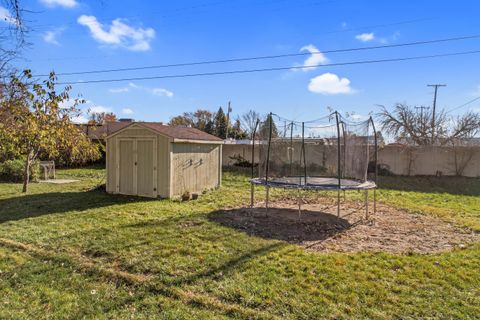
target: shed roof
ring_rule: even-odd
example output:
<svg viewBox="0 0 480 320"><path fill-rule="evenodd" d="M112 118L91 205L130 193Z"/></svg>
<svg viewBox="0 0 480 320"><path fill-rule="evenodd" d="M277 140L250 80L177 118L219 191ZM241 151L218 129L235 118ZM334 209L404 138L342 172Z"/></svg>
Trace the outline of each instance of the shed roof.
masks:
<svg viewBox="0 0 480 320"><path fill-rule="evenodd" d="M92 140L102 140L111 134L115 132L124 128L130 124L129 122L110 122L103 124L78 124L79 128Z"/></svg>
<svg viewBox="0 0 480 320"><path fill-rule="evenodd" d="M147 128L175 140L185 140L210 141L219 142L224 141L217 137L202 131L198 129L189 127L171 126L165 125L161 123L155 122L132 122L125 126L120 126L112 131L109 136L113 135L119 131L128 127L132 125L139 125Z"/></svg>

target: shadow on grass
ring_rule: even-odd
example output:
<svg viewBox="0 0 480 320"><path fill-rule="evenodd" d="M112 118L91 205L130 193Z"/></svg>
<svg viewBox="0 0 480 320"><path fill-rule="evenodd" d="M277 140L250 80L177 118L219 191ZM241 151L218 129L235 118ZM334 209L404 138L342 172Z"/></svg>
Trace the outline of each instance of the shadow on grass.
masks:
<svg viewBox="0 0 480 320"><path fill-rule="evenodd" d="M453 176L438 177L424 176L380 176L378 179L379 187L382 189L404 191L410 191L426 193L447 193L455 195L467 195L476 196L480 195L480 178L457 177Z"/></svg>
<svg viewBox="0 0 480 320"><path fill-rule="evenodd" d="M261 237L267 239L273 239L285 241L293 243L302 243L306 241L319 241L327 239L352 227L355 225L344 219L331 214L322 212L305 210L299 215L298 210L286 208L270 208L267 215L264 208L241 208L239 209L223 210L212 212L207 216L210 220L225 226L239 230L253 236Z"/></svg>
<svg viewBox="0 0 480 320"><path fill-rule="evenodd" d="M210 268L202 272L196 273L183 277L179 277L172 281L166 282L164 284L177 286L180 285L188 285L193 284L202 279L209 279L214 280L221 279L227 276L236 270L240 270L241 265L242 265L257 257L263 256L278 249L285 247L285 244L277 242L277 243L270 244L256 249L250 250L231 259L218 266Z"/></svg>
<svg viewBox="0 0 480 320"><path fill-rule="evenodd" d="M86 191L84 192L59 192L30 194L4 199L0 199L0 224L5 222L18 220L52 214L60 214L72 211L81 211L110 206L110 205L137 202L142 202L155 201L155 199L142 198L138 197L117 195L111 195L101 191Z"/></svg>

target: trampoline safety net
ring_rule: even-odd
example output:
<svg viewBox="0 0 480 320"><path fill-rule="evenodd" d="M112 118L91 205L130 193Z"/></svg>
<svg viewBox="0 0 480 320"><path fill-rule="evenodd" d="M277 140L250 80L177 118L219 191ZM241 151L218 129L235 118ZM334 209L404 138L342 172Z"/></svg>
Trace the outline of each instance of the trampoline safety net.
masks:
<svg viewBox="0 0 480 320"><path fill-rule="evenodd" d="M376 166L376 132L371 118L361 122L351 122L341 116L337 111L330 115L316 120L305 122L299 122L285 119L274 114L270 114L258 124L254 142L259 156L258 177L252 179L252 183L266 185L274 187L314 189L370 189L376 187L375 182L368 179L368 169L370 161L374 161Z"/></svg>

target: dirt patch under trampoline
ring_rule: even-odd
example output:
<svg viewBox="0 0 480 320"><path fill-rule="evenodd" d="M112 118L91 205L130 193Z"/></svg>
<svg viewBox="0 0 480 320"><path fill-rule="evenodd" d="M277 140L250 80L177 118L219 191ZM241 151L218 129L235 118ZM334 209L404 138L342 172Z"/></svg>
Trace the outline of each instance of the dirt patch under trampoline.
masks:
<svg viewBox="0 0 480 320"><path fill-rule="evenodd" d="M360 252L365 251L376 252L411 253L432 253L446 251L456 248L463 248L468 244L480 240L480 235L467 229L458 227L434 217L417 214L413 214L384 205L377 205L377 212L374 216L370 211L370 219L365 221L365 210L361 203L342 203L341 217L337 217L335 203L329 199L323 199L319 202L303 204L299 215L298 206L294 201L285 201L272 203L267 216L265 208L259 207L254 209L242 208L218 211L211 214L211 219L221 224L241 230L251 235L272 239L282 240L303 246L309 250L325 252Z"/></svg>

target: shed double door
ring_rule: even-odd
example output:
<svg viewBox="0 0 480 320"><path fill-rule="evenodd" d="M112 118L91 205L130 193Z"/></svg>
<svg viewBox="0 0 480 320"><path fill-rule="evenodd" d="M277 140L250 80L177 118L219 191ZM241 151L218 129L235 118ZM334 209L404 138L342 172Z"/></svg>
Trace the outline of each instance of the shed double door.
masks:
<svg viewBox="0 0 480 320"><path fill-rule="evenodd" d="M133 138L125 139L123 138L118 140L118 155L117 160L118 176L117 192L121 194L134 195L149 197L157 197L157 177L156 166L157 161L156 146L156 139L152 138Z"/></svg>

